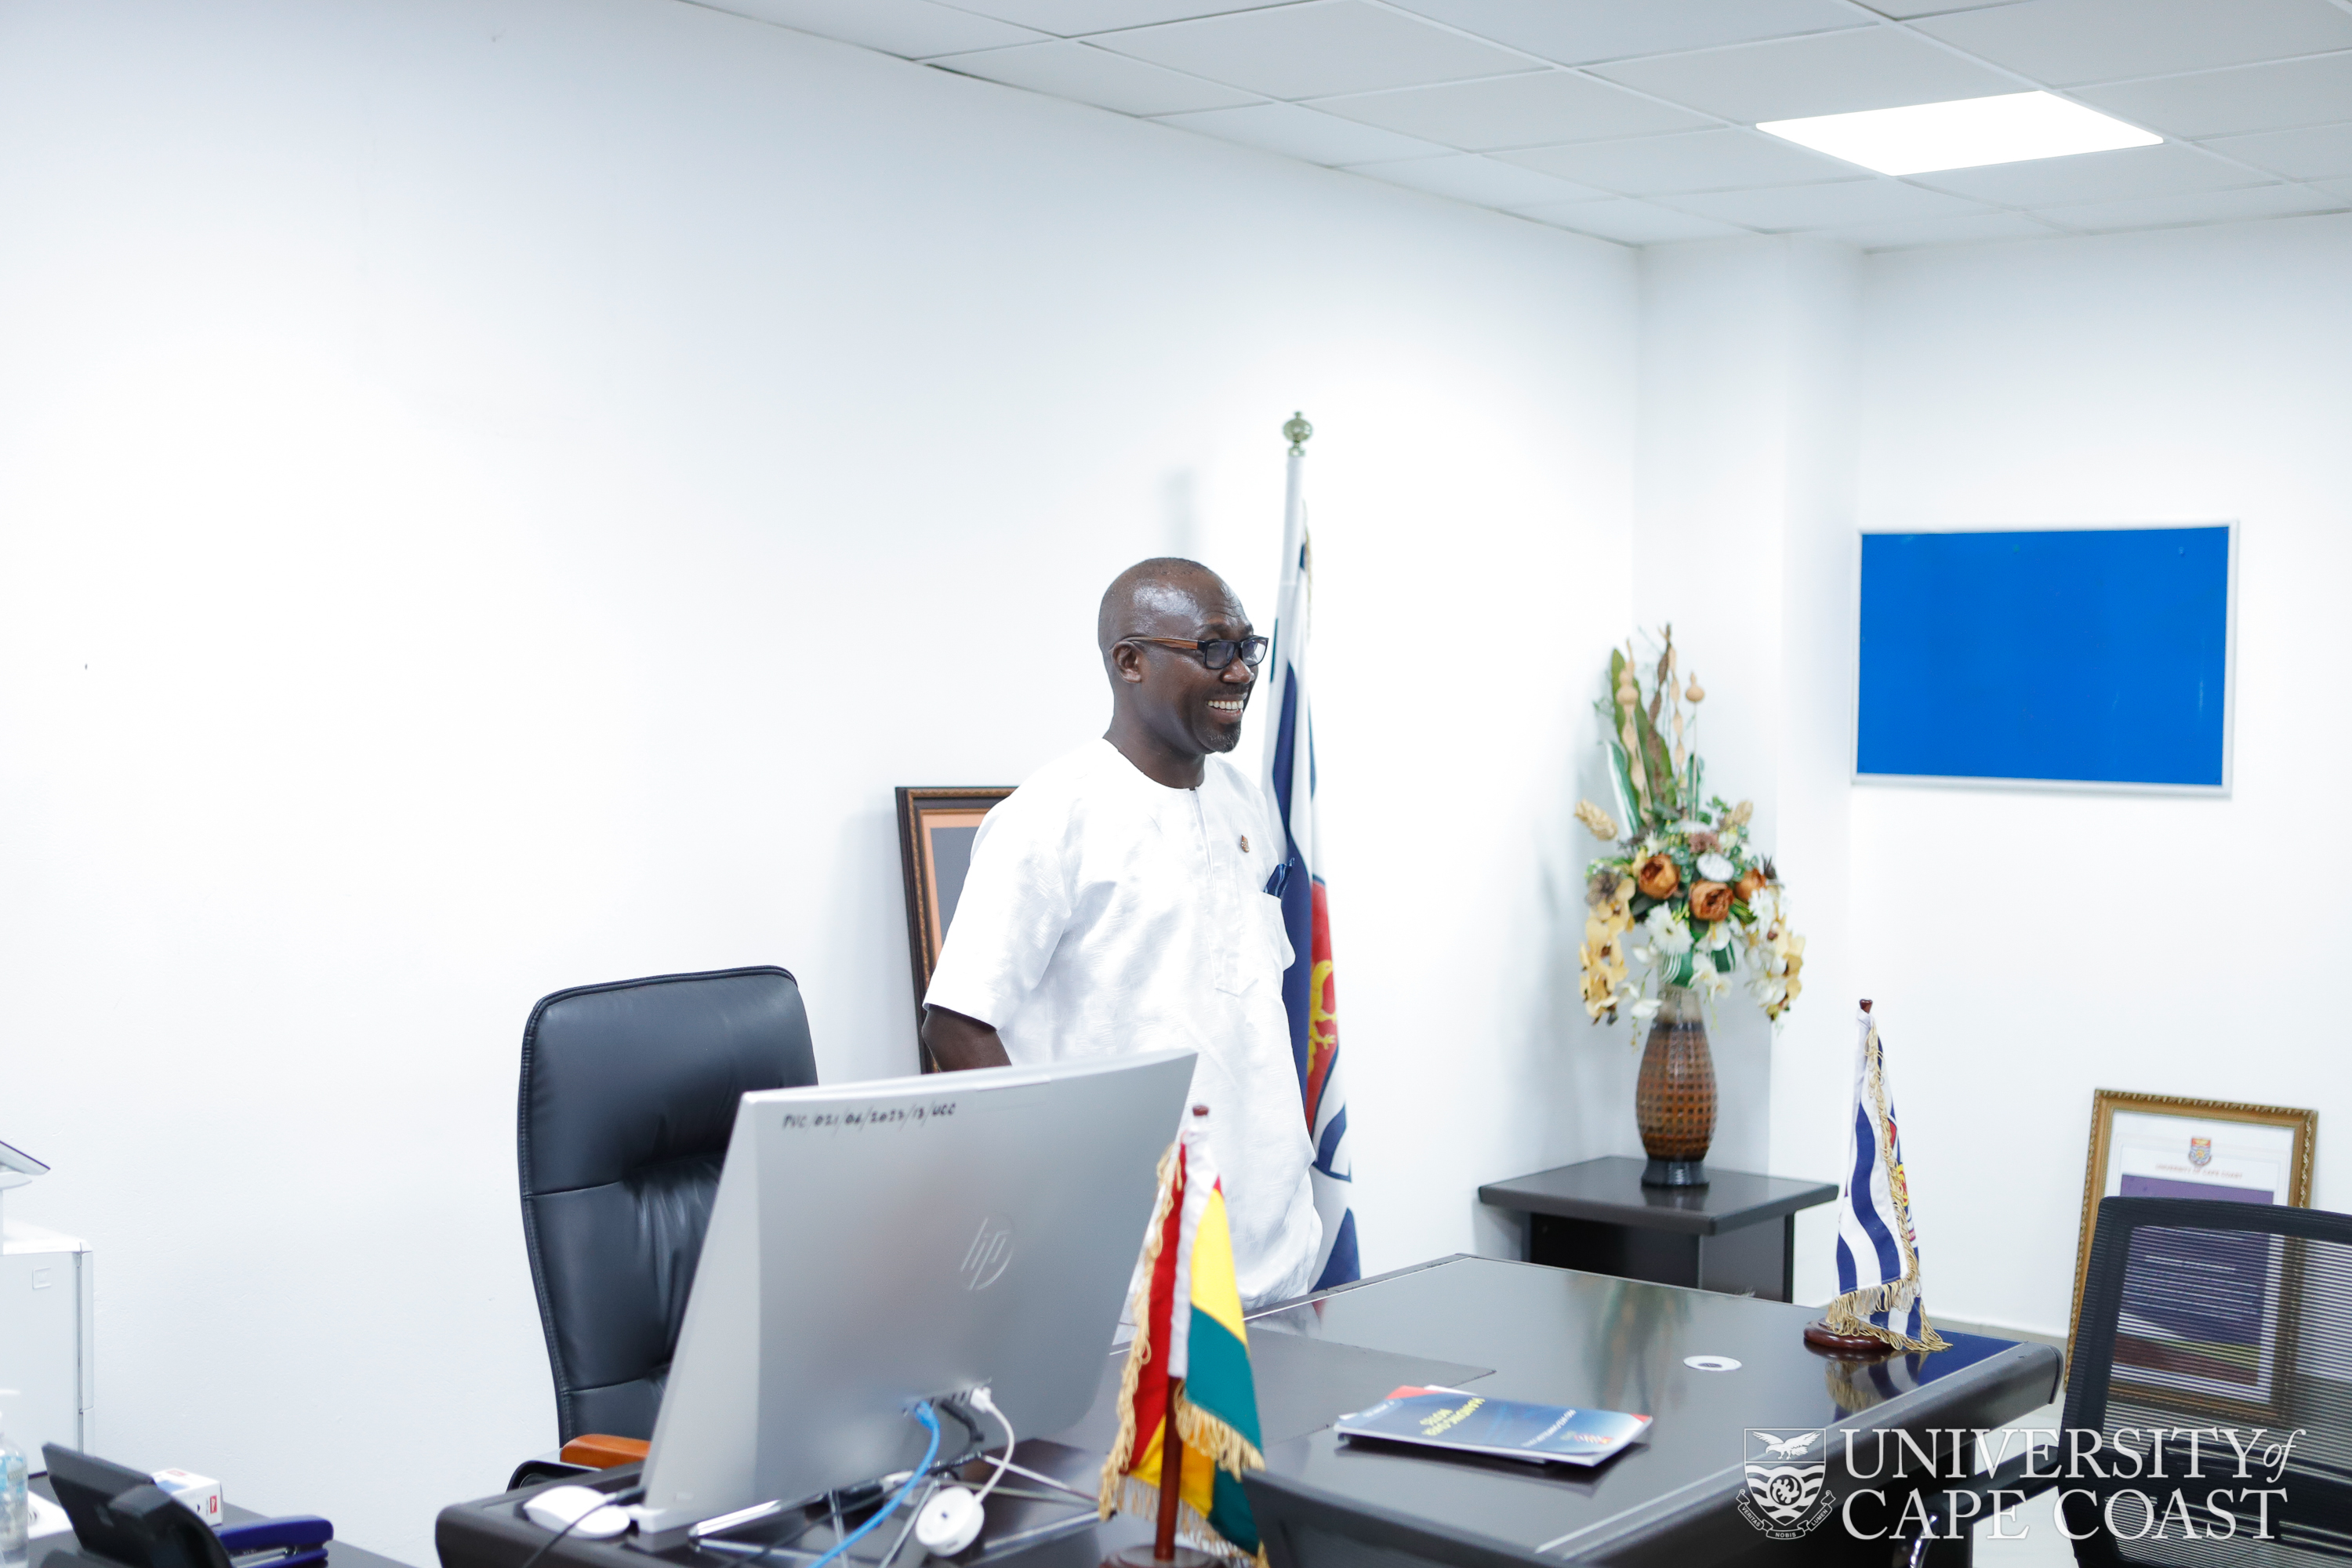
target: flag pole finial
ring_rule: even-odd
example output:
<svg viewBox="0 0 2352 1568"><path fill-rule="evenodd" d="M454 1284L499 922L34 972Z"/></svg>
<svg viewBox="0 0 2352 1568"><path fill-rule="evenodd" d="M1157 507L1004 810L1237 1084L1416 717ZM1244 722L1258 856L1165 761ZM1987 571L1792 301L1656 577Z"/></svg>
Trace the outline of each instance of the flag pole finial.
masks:
<svg viewBox="0 0 2352 1568"><path fill-rule="evenodd" d="M1294 411L1292 417L1282 426L1281 434L1290 444L1288 450L1291 456L1304 456L1304 443L1312 436L1313 428L1299 411Z"/></svg>

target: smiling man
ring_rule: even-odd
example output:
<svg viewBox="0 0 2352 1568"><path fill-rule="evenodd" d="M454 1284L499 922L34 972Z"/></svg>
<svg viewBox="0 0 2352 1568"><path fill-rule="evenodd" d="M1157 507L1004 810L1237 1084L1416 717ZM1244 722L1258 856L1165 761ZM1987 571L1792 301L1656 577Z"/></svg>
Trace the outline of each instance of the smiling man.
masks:
<svg viewBox="0 0 2352 1568"><path fill-rule="evenodd" d="M1280 985L1292 954L1268 881L1282 862L1284 839L1262 789L1221 754L1234 749L1265 647L1227 584L1199 563L1161 557L1122 572L1102 598L1097 637L1114 700L1106 735L1043 768L986 816L927 998L923 1038L940 1068L958 1069L1188 1047L1199 1054L1191 1100L1212 1108L1242 1297L1253 1307L1307 1290L1321 1232L1307 1176L1311 1159Z"/></svg>

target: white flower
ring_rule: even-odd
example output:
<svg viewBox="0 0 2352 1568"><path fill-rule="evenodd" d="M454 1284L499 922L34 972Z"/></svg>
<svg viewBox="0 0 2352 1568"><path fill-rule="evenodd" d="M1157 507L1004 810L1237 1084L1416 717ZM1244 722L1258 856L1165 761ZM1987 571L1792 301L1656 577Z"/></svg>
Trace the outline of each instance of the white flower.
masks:
<svg viewBox="0 0 2352 1568"><path fill-rule="evenodd" d="M1710 964L1700 964L1695 972L1691 983L1692 988L1700 992L1703 996L1712 997L1720 994L1727 988L1728 981Z"/></svg>
<svg viewBox="0 0 2352 1568"><path fill-rule="evenodd" d="M1720 853L1709 852L1697 857L1696 866L1701 876L1711 880L1728 883L1736 879L1737 872L1732 861Z"/></svg>
<svg viewBox="0 0 2352 1568"><path fill-rule="evenodd" d="M1661 999L1645 997L1633 1002L1631 1006L1631 1015L1637 1023L1647 1022L1660 1010Z"/></svg>
<svg viewBox="0 0 2352 1568"><path fill-rule="evenodd" d="M1746 900L1759 928L1769 926L1779 914L1779 893L1769 884L1757 889Z"/></svg>
<svg viewBox="0 0 2352 1568"><path fill-rule="evenodd" d="M1668 906L1661 904L1653 908L1644 920L1650 933L1651 943L1659 952L1671 957L1689 952L1694 942L1687 926L1677 921Z"/></svg>
<svg viewBox="0 0 2352 1568"><path fill-rule="evenodd" d="M1706 825L1695 819L1685 819L1673 825L1669 831L1686 837L1692 834L1709 830Z"/></svg>
<svg viewBox="0 0 2352 1568"><path fill-rule="evenodd" d="M1728 947L1733 939L1733 929L1730 921L1717 921L1712 924L1702 946L1702 951L1711 952Z"/></svg>

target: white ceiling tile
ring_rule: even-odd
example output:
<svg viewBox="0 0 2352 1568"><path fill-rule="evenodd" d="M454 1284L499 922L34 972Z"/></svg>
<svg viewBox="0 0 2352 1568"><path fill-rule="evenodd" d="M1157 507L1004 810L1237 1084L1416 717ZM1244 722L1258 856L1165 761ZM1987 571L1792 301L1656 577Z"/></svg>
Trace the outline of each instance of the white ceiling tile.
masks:
<svg viewBox="0 0 2352 1568"><path fill-rule="evenodd" d="M2235 133L2289 129L2342 121L2352 100L2352 52L2075 90L2073 96L2130 122L2171 135L2200 140Z"/></svg>
<svg viewBox="0 0 2352 1568"><path fill-rule="evenodd" d="M1753 131L1721 129L1679 134L1525 149L1500 155L1542 172L1630 195L1650 195L1766 184L1789 184L1850 177L1859 173L1854 167Z"/></svg>
<svg viewBox="0 0 2352 1568"><path fill-rule="evenodd" d="M1060 36L1077 36L1117 28L1139 26L1291 3L1287 0L948 0L961 9Z"/></svg>
<svg viewBox="0 0 2352 1568"><path fill-rule="evenodd" d="M1438 155L1449 148L1288 103L1274 102L1160 117L1160 122L1326 166Z"/></svg>
<svg viewBox="0 0 2352 1568"><path fill-rule="evenodd" d="M1312 0L1302 4L1104 35L1096 40L1108 48L1278 99L1302 99L1484 77L1539 68L1537 62L1423 21L1356 0Z"/></svg>
<svg viewBox="0 0 2352 1568"><path fill-rule="evenodd" d="M1550 70L1496 79L1318 100L1318 109L1466 150L1477 151L1646 133L1706 126L1706 119L1566 71Z"/></svg>
<svg viewBox="0 0 2352 1568"><path fill-rule="evenodd" d="M2352 207L2352 199L2336 198L2296 187L2276 185L2242 190L2167 196L2038 209L2034 215L2069 229L2095 233L2293 216Z"/></svg>
<svg viewBox="0 0 2352 1568"><path fill-rule="evenodd" d="M1863 225L1984 213L1982 205L1882 177L1836 183L1683 195L1662 198L1662 203L1707 217L1771 232L1853 227Z"/></svg>
<svg viewBox="0 0 2352 1568"><path fill-rule="evenodd" d="M2294 179L2321 179L2352 175L2352 124L2340 124L2219 139L2204 143L2213 153Z"/></svg>
<svg viewBox="0 0 2352 1568"><path fill-rule="evenodd" d="M1516 164L1471 154L1454 154L1433 158L1365 164L1349 171L1392 184L1490 207L1519 206L1596 197L1607 194L1549 177Z"/></svg>
<svg viewBox="0 0 2352 1568"><path fill-rule="evenodd" d="M1954 218L1906 221L1861 226L1828 231L1826 237L1864 249L1909 248L1937 245L2054 237L2061 232L2023 214L2003 212L1975 215Z"/></svg>
<svg viewBox="0 0 2352 1568"><path fill-rule="evenodd" d="M2020 91L2017 81L1898 29L1875 25L1869 28L1594 67L1596 73L1660 97L1740 122L1812 116Z"/></svg>
<svg viewBox="0 0 2352 1568"><path fill-rule="evenodd" d="M1945 171L1909 176L1915 183L1973 199L2015 206L2035 206L2234 188L2269 183L2263 174L2234 166L2185 143L2166 144L2099 152L1983 167Z"/></svg>
<svg viewBox="0 0 2352 1568"><path fill-rule="evenodd" d="M936 58L929 63L950 70L1130 114L1151 115L1237 105L1252 101L1253 95L1071 41L1058 40Z"/></svg>
<svg viewBox="0 0 2352 1568"><path fill-rule="evenodd" d="M910 58L1007 46L1040 39L1040 33L927 0L692 0L711 8Z"/></svg>
<svg viewBox="0 0 2352 1568"><path fill-rule="evenodd" d="M1559 63L1575 65L1671 51L1687 50L1852 26L1866 21L1837 0L1391 0L1401 7Z"/></svg>
<svg viewBox="0 0 2352 1568"><path fill-rule="evenodd" d="M2352 15L2321 0L2027 0L2024 4L1921 19L1919 30L2048 85L2066 86L2236 65L2352 47Z"/></svg>
<svg viewBox="0 0 2352 1568"><path fill-rule="evenodd" d="M1748 235L1750 231L1628 198L1612 198L1594 201L1517 208L1517 215L1551 226L1623 244L1641 245Z"/></svg>

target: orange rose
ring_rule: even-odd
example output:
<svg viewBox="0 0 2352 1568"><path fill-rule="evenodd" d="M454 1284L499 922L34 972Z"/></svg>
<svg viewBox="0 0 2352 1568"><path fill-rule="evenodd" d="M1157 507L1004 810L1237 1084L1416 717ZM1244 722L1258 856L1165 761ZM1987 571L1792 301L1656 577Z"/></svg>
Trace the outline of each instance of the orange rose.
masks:
<svg viewBox="0 0 2352 1568"><path fill-rule="evenodd" d="M1760 869L1751 867L1739 879L1734 886L1735 896L1738 901L1745 902L1751 900L1754 893L1766 885L1767 879Z"/></svg>
<svg viewBox="0 0 2352 1568"><path fill-rule="evenodd" d="M1702 880L1693 886L1689 900L1689 911L1692 919L1711 921L1722 920L1729 914L1734 897L1732 887L1719 882Z"/></svg>
<svg viewBox="0 0 2352 1568"><path fill-rule="evenodd" d="M1669 898L1679 887L1679 873L1674 862L1664 853L1654 853L1640 863L1635 871L1636 883L1641 891L1654 900L1663 900Z"/></svg>

